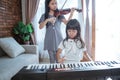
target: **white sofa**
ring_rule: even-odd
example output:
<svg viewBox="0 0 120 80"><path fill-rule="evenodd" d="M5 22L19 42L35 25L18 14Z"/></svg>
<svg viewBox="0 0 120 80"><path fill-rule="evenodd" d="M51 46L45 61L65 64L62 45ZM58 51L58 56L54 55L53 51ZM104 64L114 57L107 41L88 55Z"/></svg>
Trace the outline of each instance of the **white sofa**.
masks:
<svg viewBox="0 0 120 80"><path fill-rule="evenodd" d="M0 80L11 80L12 77L18 72L19 72L20 69L24 66L35 63L39 63L38 49L36 45L21 45L25 50L25 52L20 54L19 55L15 57L11 57L6 54L5 51L4 52L2 48L0 48Z"/></svg>

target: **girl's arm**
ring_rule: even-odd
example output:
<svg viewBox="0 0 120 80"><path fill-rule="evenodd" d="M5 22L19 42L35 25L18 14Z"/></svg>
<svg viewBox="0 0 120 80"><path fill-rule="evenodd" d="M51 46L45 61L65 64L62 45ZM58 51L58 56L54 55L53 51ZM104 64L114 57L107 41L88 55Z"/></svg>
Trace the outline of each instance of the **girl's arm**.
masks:
<svg viewBox="0 0 120 80"><path fill-rule="evenodd" d="M55 17L51 17L53 18L49 18L44 21L40 23L39 28L41 29L48 23L46 22L50 22L54 24L54 23L56 19Z"/></svg>
<svg viewBox="0 0 120 80"><path fill-rule="evenodd" d="M58 63L63 63L64 59L65 58L61 58L60 55L62 51L62 49L58 48L56 55Z"/></svg>
<svg viewBox="0 0 120 80"><path fill-rule="evenodd" d="M39 28L41 29L47 24L48 20L47 18L46 20L42 22L39 24Z"/></svg>
<svg viewBox="0 0 120 80"><path fill-rule="evenodd" d="M93 61L91 57L90 57L86 51L84 51L83 60L80 61Z"/></svg>
<svg viewBox="0 0 120 80"><path fill-rule="evenodd" d="M65 24L69 23L68 22L72 17L75 10L75 8L72 8L70 14L69 18L67 19L69 20L63 19L62 20L64 24Z"/></svg>

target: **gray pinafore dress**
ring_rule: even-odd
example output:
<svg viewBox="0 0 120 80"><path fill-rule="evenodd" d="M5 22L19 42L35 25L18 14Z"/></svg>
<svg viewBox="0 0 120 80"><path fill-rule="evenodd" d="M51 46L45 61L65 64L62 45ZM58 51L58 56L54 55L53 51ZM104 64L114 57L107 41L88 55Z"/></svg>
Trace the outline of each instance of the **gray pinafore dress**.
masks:
<svg viewBox="0 0 120 80"><path fill-rule="evenodd" d="M62 19L66 18L62 15L60 15L56 20L54 24L54 26L52 23L48 22L48 26L46 26L46 32L45 37L44 41L45 39L44 44L44 50L56 51L58 47L58 46L63 39L61 33L60 27L62 20ZM45 14L43 14L40 19L39 22L39 24L45 20ZM50 18L55 16L49 15L49 19Z"/></svg>

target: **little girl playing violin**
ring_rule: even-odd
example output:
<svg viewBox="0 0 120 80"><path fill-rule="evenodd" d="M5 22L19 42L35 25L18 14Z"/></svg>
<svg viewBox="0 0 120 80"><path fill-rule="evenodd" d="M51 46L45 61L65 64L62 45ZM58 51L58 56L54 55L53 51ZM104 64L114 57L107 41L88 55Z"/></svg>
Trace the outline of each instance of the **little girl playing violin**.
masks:
<svg viewBox="0 0 120 80"><path fill-rule="evenodd" d="M72 8L68 19L66 20L64 16L63 15L59 15L59 17L55 17L54 15L55 11L57 8L57 1L55 0L45 0L45 12L41 17L39 21L39 28L42 29L44 27L46 27L46 32L44 42L44 50L48 50L49 57L50 59L50 63L56 63L56 54L57 48L60 42L63 40L62 35L60 29L61 22L65 23L63 24L67 24L67 23L72 17L75 10L76 9Z"/></svg>

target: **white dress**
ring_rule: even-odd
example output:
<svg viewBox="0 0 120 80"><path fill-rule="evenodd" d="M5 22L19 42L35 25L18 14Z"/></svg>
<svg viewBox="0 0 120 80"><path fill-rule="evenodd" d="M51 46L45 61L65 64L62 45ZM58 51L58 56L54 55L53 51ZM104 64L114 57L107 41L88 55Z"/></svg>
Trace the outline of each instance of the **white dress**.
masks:
<svg viewBox="0 0 120 80"><path fill-rule="evenodd" d="M58 47L59 48L63 50L64 50L64 56L65 60L64 63L73 62L81 62L79 61L83 59L83 51L87 50L85 49L87 48L81 48L81 42L79 41L76 42L72 39L68 39L68 41L65 41L63 46L63 40Z"/></svg>

